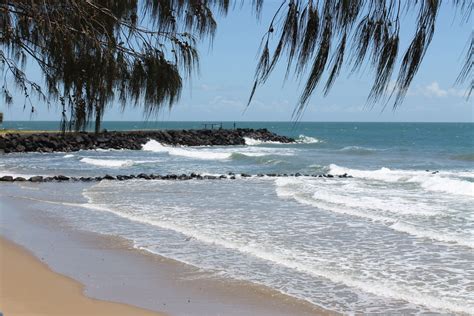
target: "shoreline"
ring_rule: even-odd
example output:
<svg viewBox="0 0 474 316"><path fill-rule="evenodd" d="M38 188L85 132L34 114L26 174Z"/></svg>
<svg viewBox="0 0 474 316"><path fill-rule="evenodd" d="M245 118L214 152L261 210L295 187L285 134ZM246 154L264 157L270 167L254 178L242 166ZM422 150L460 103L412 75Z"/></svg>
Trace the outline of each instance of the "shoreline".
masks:
<svg viewBox="0 0 474 316"><path fill-rule="evenodd" d="M84 295L84 286L76 280L54 272L25 248L5 238L0 235L0 311L6 315L64 315L73 313L79 315L113 315L118 316L135 315L139 316L166 315L151 311L121 303L111 302L88 297Z"/></svg>
<svg viewBox="0 0 474 316"><path fill-rule="evenodd" d="M62 223L60 219L42 213L38 203L33 204L0 194L0 203L2 207L2 236L29 250L49 266L52 271L83 284L85 295L98 299L123 303L172 315L236 315L247 314L270 315L332 315L336 313L322 309L317 306L254 283L224 278L183 263L154 254L147 251L134 248L129 241L116 236L100 235L92 232L78 231Z"/></svg>

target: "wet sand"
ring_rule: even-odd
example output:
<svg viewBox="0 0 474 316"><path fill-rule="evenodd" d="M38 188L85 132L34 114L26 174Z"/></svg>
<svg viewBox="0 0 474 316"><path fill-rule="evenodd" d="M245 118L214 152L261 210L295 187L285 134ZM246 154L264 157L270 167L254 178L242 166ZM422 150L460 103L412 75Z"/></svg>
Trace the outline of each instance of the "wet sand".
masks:
<svg viewBox="0 0 474 316"><path fill-rule="evenodd" d="M117 316L126 315L149 316L162 314L123 304L103 301L86 297L83 293L83 286L78 282L65 276L55 273L47 266L23 248L3 238L0 238L0 310L5 315L113 315Z"/></svg>
<svg viewBox="0 0 474 316"><path fill-rule="evenodd" d="M76 230L45 211L51 204L18 198L11 195L0 194L0 231L3 236L29 250L61 277L75 283L79 297L82 283L85 295L101 300L124 303L129 305L116 304L129 309L131 305L172 315L327 315L331 313L305 301L299 300L258 284L224 278L183 263L136 249L126 240L113 236L102 235ZM42 290L49 289L47 280L39 282L26 278L25 282L33 282L32 286ZM18 187L8 186L8 193L17 192ZM53 301L55 296L53 292L50 297ZM61 275L71 277L79 283ZM45 264L35 261L45 268ZM0 305L3 312L8 311ZM45 301L38 297L37 301ZM26 283L22 287L30 286Z"/></svg>

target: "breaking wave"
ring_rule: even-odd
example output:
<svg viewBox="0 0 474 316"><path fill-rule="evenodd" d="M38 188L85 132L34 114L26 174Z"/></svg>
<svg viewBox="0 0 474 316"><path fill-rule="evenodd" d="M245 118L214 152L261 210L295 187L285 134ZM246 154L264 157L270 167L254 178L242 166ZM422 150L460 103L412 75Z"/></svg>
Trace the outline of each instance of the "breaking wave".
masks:
<svg viewBox="0 0 474 316"><path fill-rule="evenodd" d="M384 167L377 170L363 170L346 168L331 164L330 166L330 173L339 174L347 173L353 175L354 177L380 181L396 183L417 183L424 189L430 191L441 192L458 195L464 195L474 197L474 182L453 178L454 173L450 172L447 173L441 172L434 174L430 172L415 170L394 170Z"/></svg>
<svg viewBox="0 0 474 316"><path fill-rule="evenodd" d="M166 146L154 140L151 140L142 146L142 150L160 153L165 153L172 156L176 156L194 159L207 160L220 160L239 159L243 157L260 157L272 155L284 155L282 156L292 155L292 152L287 150L274 150L270 148L236 147L223 149L207 148L202 147L198 148L184 147Z"/></svg>
<svg viewBox="0 0 474 316"><path fill-rule="evenodd" d="M328 181L323 181L315 179L301 177L303 178L279 178L275 180L277 196L284 199L292 199L300 203L336 214L347 215L378 223L398 232L405 233L417 238L428 239L444 243L467 247L474 248L473 236L467 228L464 232L447 229L445 225L453 211L445 207L442 202L435 203L429 198L424 197L423 191L415 193L408 189L392 188L385 186L371 186L363 179ZM468 205L470 198L462 200ZM466 218L470 214L464 214Z"/></svg>
<svg viewBox="0 0 474 316"><path fill-rule="evenodd" d="M83 158L79 161L92 165L102 167L115 168L128 167L133 165L135 161L129 160L119 160L99 159L87 158Z"/></svg>
<svg viewBox="0 0 474 316"><path fill-rule="evenodd" d="M307 144L322 143L323 141L313 137L308 136L301 134L296 140L297 143L303 144Z"/></svg>
<svg viewBox="0 0 474 316"><path fill-rule="evenodd" d="M265 144L283 144L283 143L275 141L267 141L255 139L254 138L244 137L245 143L246 145L251 146L255 146Z"/></svg>

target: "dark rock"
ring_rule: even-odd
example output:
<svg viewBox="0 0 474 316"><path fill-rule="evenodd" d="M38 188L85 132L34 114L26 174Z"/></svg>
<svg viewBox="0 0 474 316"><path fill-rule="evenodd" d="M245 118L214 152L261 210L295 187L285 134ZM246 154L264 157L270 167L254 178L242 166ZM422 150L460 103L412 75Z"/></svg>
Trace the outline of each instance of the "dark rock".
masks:
<svg viewBox="0 0 474 316"><path fill-rule="evenodd" d="M141 149L142 145L152 139L164 144L175 145L197 146L204 145L241 145L245 144L244 137L248 137L268 141L277 141L285 143L293 142L293 139L277 135L265 129L254 130L248 129L227 130L223 129L221 130L201 130L161 131L145 131L109 132L106 134L102 133L98 135L91 133L76 133L63 135L59 133L15 134L6 134L0 138L0 150L5 153L20 152L39 152L68 151L87 150L99 148L108 149L125 149L136 150Z"/></svg>
<svg viewBox="0 0 474 316"><path fill-rule="evenodd" d="M13 180L15 181L22 182L26 181L26 179L22 177L17 177Z"/></svg>
<svg viewBox="0 0 474 316"><path fill-rule="evenodd" d="M34 177L30 177L29 180L31 182L41 182L43 181L43 177L41 176L32 176Z"/></svg>
<svg viewBox="0 0 474 316"><path fill-rule="evenodd" d="M116 180L116 177L112 176L107 174L107 175L104 176L103 179L108 180Z"/></svg>
<svg viewBox="0 0 474 316"><path fill-rule="evenodd" d="M0 179L0 181L5 182L10 182L14 181L14 178L11 176L2 176Z"/></svg>
<svg viewBox="0 0 474 316"><path fill-rule="evenodd" d="M244 173L243 174L242 172L241 177L245 177L243 178L247 177L251 177L251 175Z"/></svg>
<svg viewBox="0 0 474 316"><path fill-rule="evenodd" d="M27 149L22 145L19 145L15 147L16 151L17 152L23 152Z"/></svg>
<svg viewBox="0 0 474 316"><path fill-rule="evenodd" d="M62 175L59 175L54 177L56 179L54 180L62 181L66 181L70 180L70 178L66 176Z"/></svg>

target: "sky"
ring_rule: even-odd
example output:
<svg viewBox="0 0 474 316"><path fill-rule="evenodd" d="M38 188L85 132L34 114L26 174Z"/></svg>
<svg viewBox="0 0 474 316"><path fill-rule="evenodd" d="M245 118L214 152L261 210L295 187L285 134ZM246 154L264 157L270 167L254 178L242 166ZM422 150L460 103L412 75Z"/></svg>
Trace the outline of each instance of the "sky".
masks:
<svg viewBox="0 0 474 316"><path fill-rule="evenodd" d="M186 82L179 102L169 111L167 107L157 116L153 116L148 120L171 121L292 121L292 114L305 82L291 76L285 81L285 64L281 63L264 86L259 87L251 105L246 106L253 82L253 78L258 57L260 42L280 1L266 0L261 19L257 20L247 4L234 9L225 17L217 18L218 29L211 48L207 41L199 45L200 59L200 72L193 77L191 82ZM451 6L445 3L441 9L437 24L437 28L430 47L405 99L404 103L395 111L389 106L384 109L383 104L377 104L373 107L366 107L366 100L373 81L373 73L367 68L361 72L350 75L343 70L327 97L323 97L320 89L316 90L307 107L300 121L362 121L385 122L474 122L474 98L466 99L467 85L461 86L454 85L463 63L469 37L473 29L472 18L470 23L461 24ZM23 110L24 98L17 92L13 106L0 105L0 112L4 112L4 120L31 120L40 121L59 120L60 112L53 104L51 108L38 104L36 113L32 115L28 109ZM144 117L140 108L129 107L123 112L119 105L108 108L103 119L107 121L142 121ZM403 28L403 24L413 26L414 17L409 14L403 21L401 35L401 53L406 49L407 43L402 41L413 36L413 28ZM42 78L35 68L29 65L27 71L33 78Z"/></svg>

